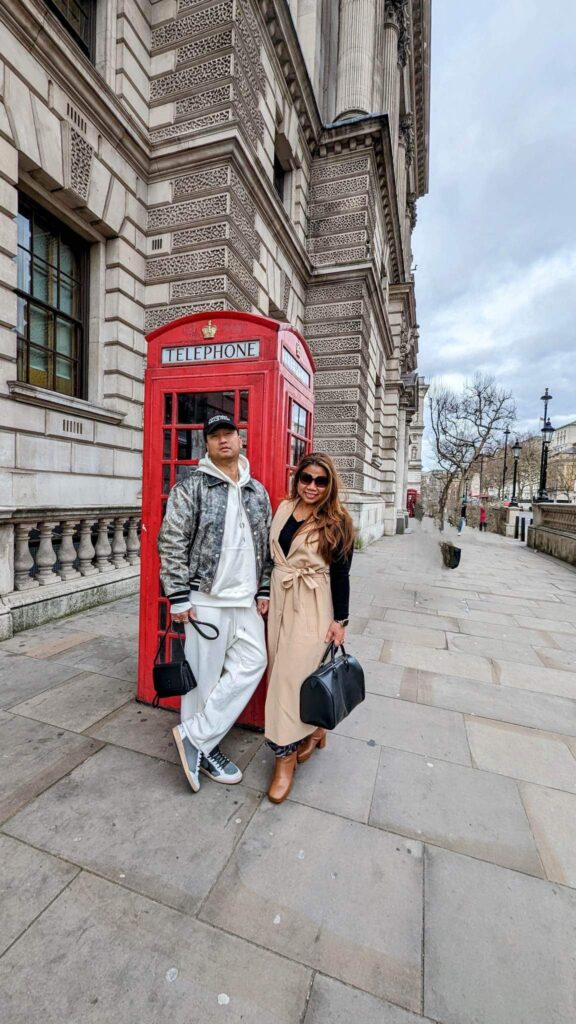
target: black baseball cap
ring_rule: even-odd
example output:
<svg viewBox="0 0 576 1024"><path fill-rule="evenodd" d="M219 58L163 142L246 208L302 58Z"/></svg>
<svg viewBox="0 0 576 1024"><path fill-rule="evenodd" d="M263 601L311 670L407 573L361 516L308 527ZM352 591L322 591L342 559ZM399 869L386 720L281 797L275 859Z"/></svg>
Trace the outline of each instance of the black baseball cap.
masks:
<svg viewBox="0 0 576 1024"><path fill-rule="evenodd" d="M208 418L205 422L203 430L204 439L217 430L225 428L234 431L238 431L238 428L231 417L223 413L218 413Z"/></svg>

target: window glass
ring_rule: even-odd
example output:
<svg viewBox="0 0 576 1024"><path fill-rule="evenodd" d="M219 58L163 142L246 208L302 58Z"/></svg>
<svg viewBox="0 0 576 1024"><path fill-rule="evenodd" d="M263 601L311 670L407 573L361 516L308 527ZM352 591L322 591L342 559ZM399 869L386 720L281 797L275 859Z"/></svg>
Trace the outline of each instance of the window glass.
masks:
<svg viewBox="0 0 576 1024"><path fill-rule="evenodd" d="M164 395L164 422L169 424L172 420L172 394L169 393Z"/></svg>
<svg viewBox="0 0 576 1024"><path fill-rule="evenodd" d="M294 401L292 403L291 426L291 432L306 436L307 416L307 412L304 408Z"/></svg>
<svg viewBox="0 0 576 1024"><path fill-rule="evenodd" d="M164 430L163 453L163 459L170 459L171 453L171 430Z"/></svg>
<svg viewBox="0 0 576 1024"><path fill-rule="evenodd" d="M177 422L183 424L187 423L194 424L203 424L206 419L217 413L224 413L232 417L234 416L234 391L212 392L190 394L186 393L177 394Z"/></svg>
<svg viewBox="0 0 576 1024"><path fill-rule="evenodd" d="M248 413L249 391L240 391L240 410L239 414L241 422L248 422Z"/></svg>
<svg viewBox="0 0 576 1024"><path fill-rule="evenodd" d="M300 459L305 453L305 442L299 438L293 437L291 439L291 457L290 461L292 466L296 466Z"/></svg>
<svg viewBox="0 0 576 1024"><path fill-rule="evenodd" d="M206 448L202 430L197 429L195 430L179 430L177 433L177 460L182 461L197 460L203 457Z"/></svg>
<svg viewBox="0 0 576 1024"><path fill-rule="evenodd" d="M79 300L80 289L87 286L86 280L82 280L87 244L25 197L21 195L17 220L18 234L17 292L18 296L18 378L64 394L82 397L82 368L84 329Z"/></svg>

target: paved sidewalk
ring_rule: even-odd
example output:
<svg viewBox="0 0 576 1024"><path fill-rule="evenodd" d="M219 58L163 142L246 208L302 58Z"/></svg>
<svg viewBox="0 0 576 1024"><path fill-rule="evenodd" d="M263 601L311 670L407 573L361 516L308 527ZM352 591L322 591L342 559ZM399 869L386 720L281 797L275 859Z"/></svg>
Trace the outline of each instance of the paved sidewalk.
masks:
<svg viewBox="0 0 576 1024"><path fill-rule="evenodd" d="M576 1019L576 571L500 537L465 532L461 567L454 572L441 567L437 538L426 523L408 535L384 540L354 557L353 619L348 646L364 662L368 698L299 772L289 801L277 808L264 798L271 760L259 734L234 729L225 748L246 772L242 786L224 788L204 779L199 795L190 793L169 735L176 717L133 702L137 624L136 600L126 599L23 634L0 645L0 953L2 1024L373 1024L573 1024Z"/></svg>

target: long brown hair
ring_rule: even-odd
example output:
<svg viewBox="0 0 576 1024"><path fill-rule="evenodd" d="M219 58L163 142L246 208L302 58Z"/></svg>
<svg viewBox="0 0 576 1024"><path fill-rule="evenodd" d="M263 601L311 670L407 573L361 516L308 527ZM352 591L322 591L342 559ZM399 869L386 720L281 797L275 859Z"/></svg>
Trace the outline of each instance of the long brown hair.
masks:
<svg viewBox="0 0 576 1024"><path fill-rule="evenodd" d="M353 548L355 533L351 517L341 502L339 496L339 488L340 484L337 471L333 461L328 454L313 452L301 458L296 469L291 486L291 499L298 499L298 485L302 472L314 464L323 470L329 481L318 504L314 508L310 518L314 524L313 535L318 537L318 549L322 558L329 564L338 548L344 556L348 556Z"/></svg>

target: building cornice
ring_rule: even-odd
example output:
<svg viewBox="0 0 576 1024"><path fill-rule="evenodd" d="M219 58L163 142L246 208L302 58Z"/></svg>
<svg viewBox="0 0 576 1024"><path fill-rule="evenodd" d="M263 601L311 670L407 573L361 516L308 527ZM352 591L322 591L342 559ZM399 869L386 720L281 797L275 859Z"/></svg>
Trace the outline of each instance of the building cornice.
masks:
<svg viewBox="0 0 576 1024"><path fill-rule="evenodd" d="M428 193L429 181L429 141L430 119L430 52L431 30L431 0L413 0L412 7L412 78L415 101L415 172L418 197Z"/></svg>
<svg viewBox="0 0 576 1024"><path fill-rule="evenodd" d="M288 4L285 0L259 0L259 8L279 63L280 69L292 97L301 128L308 144L311 148L320 135L322 123L317 103Z"/></svg>

